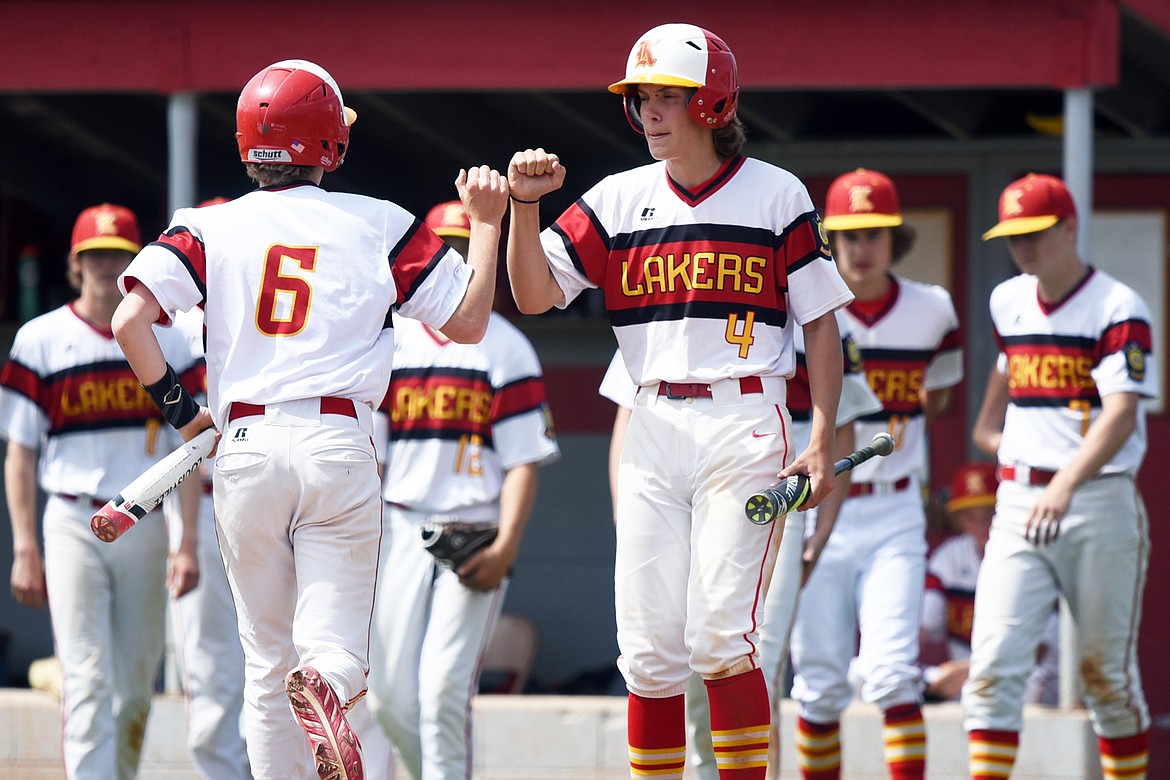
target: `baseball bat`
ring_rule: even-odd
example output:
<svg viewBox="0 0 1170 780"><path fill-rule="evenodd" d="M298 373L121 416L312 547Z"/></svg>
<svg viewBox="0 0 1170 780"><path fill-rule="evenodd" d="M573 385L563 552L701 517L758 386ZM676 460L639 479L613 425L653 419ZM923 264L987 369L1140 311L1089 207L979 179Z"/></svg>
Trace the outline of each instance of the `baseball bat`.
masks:
<svg viewBox="0 0 1170 780"><path fill-rule="evenodd" d="M745 513L751 522L757 524L766 524L787 513L797 509L807 500L810 490L810 483L806 474L794 474L749 497L745 504ZM857 450L834 463L834 475L838 475L876 456L886 456L894 450L894 439L890 434L883 432L874 436L870 445Z"/></svg>
<svg viewBox="0 0 1170 780"><path fill-rule="evenodd" d="M91 529L97 538L104 542L113 542L151 511L195 469L214 447L217 431L209 427L156 463L135 479L116 496L105 504L91 519Z"/></svg>

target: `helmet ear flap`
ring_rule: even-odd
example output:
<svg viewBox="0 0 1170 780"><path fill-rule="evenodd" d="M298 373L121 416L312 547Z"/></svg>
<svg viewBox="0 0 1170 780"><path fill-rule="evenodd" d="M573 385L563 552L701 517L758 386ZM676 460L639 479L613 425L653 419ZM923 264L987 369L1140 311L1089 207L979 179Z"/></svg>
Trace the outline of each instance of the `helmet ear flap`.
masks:
<svg viewBox="0 0 1170 780"><path fill-rule="evenodd" d="M644 126L640 117L640 106L641 100L636 90L628 87L623 96L624 109L629 124L640 134L645 134Z"/></svg>

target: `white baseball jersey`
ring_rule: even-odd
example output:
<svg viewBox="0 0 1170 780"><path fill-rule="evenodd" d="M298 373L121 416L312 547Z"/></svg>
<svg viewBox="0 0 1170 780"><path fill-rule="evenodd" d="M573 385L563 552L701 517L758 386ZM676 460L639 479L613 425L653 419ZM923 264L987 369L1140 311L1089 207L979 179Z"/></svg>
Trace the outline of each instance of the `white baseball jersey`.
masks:
<svg viewBox="0 0 1170 780"><path fill-rule="evenodd" d="M750 376L791 377L796 369L792 329L843 305L853 297L835 269L821 222L802 183L792 174L756 159L734 157L698 192L687 191L669 177L665 163L656 163L607 177L591 189L542 234L543 247L567 305L586 287L601 288L623 357L636 384L647 385L657 382L705 382Z"/></svg>
<svg viewBox="0 0 1170 780"><path fill-rule="evenodd" d="M391 307L440 328L462 301L471 271L443 241L409 213L390 202L346 193L331 193L305 182L256 190L230 202L208 207L177 210L166 233L143 250L119 280L124 292L136 280L146 285L161 304L165 320L196 305L205 306L210 407L217 426L223 429L230 402L274 403L305 398L336 396L364 402L373 408L383 399L392 358ZM328 322L330 327L305 328L309 320ZM217 292L207 301L207 288Z"/></svg>
<svg viewBox="0 0 1170 780"><path fill-rule="evenodd" d="M501 315L493 311L482 343L466 345L449 341L420 322L395 315L393 322L397 334L391 385L381 408L390 418L389 448L386 460L383 499L412 510L455 514L464 519L495 519L505 470L528 463L546 464L559 456L537 355L525 336Z"/></svg>
<svg viewBox="0 0 1170 780"><path fill-rule="evenodd" d="M866 314L866 307L855 302L846 309L851 321L851 332L861 351L869 385L884 405L882 411L859 418L856 429L856 441L868 443L879 432L888 432L895 438L895 450L890 455L869 460L854 469L853 482L894 482L915 473L924 460L926 423L919 395L920 389L935 390L957 385L963 379L963 369L959 321L949 294L944 288L892 276L893 289L886 305L876 313Z"/></svg>
<svg viewBox="0 0 1170 780"><path fill-rule="evenodd" d="M98 329L80 317L69 304L35 318L18 329L8 361L0 375L0 436L32 450L39 450L39 484L45 492L111 498L182 441L174 430L164 423L159 409L134 375L111 331ZM190 392L201 390L203 361L193 355L181 333L155 328L164 353Z"/></svg>
<svg viewBox="0 0 1170 780"><path fill-rule="evenodd" d="M947 638L950 657L955 660L969 657L974 610L975 588L981 561L981 556L975 539L968 534L956 534L943 542L931 555L927 564L926 591L924 598L922 630L935 641Z"/></svg>
<svg viewBox="0 0 1170 780"><path fill-rule="evenodd" d="M1069 462L1082 443L1084 433L1101 412L1101 396L1122 391L1149 398L1158 395L1158 370L1151 360L1152 346L1149 308L1135 292L1100 270L1090 269L1083 281L1061 301L1052 305L1040 301L1035 276L1021 274L998 285L991 296L990 309L1000 349L999 370L1008 377L1010 399L998 456L1000 462L1056 471ZM1136 429L1100 472L1136 474L1146 450L1145 412L1139 410Z"/></svg>

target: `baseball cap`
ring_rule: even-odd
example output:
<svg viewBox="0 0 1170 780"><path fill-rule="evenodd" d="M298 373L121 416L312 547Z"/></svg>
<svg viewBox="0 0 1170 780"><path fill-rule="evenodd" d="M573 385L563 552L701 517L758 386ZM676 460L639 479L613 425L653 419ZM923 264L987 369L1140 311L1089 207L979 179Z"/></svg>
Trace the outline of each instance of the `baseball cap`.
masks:
<svg viewBox="0 0 1170 780"><path fill-rule="evenodd" d="M995 506L995 493L999 483L995 466L989 463L980 462L967 464L958 470L952 478L950 498L946 504L947 511L951 512L974 507Z"/></svg>
<svg viewBox="0 0 1170 780"><path fill-rule="evenodd" d="M468 216L460 200L452 200L435 205L426 215L424 223L438 235L444 237L451 237L470 238L470 224Z"/></svg>
<svg viewBox="0 0 1170 780"><path fill-rule="evenodd" d="M880 172L863 168L859 168L852 172L841 175L831 184L827 196L823 224L827 230L850 230L881 227L894 227L903 224L896 188L890 178Z"/></svg>
<svg viewBox="0 0 1170 780"><path fill-rule="evenodd" d="M1031 173L1007 186L999 198L999 222L982 236L983 241L998 237L1020 235L1046 230L1065 218L1076 215L1075 203L1066 185L1058 178L1050 175Z"/></svg>
<svg viewBox="0 0 1170 780"><path fill-rule="evenodd" d="M71 252L75 253L95 249L114 249L137 253L141 248L140 230L135 214L127 207L106 203L84 209L76 219L72 233Z"/></svg>
<svg viewBox="0 0 1170 780"><path fill-rule="evenodd" d="M203 208L229 202L229 199L223 196L215 196L197 203L196 208Z"/></svg>

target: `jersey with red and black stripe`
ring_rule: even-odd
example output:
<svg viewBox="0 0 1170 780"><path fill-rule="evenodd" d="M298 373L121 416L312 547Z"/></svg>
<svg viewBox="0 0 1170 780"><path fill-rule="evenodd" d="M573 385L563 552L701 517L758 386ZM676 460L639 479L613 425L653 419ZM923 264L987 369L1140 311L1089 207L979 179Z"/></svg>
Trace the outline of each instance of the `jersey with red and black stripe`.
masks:
<svg viewBox="0 0 1170 780"><path fill-rule="evenodd" d="M852 335L850 321L843 311L839 310L835 314L841 338L843 361L843 379L836 420L837 427L850 423L865 415L879 411L881 404L867 384L860 349ZM803 333L803 329L797 327L794 331L797 367L794 377L788 382L787 395L787 406L796 430L812 420L812 403ZM801 440L807 446L808 434Z"/></svg>
<svg viewBox="0 0 1170 780"><path fill-rule="evenodd" d="M98 329L78 315L70 304L35 318L17 330L8 361L0 373L0 435L6 440L39 452L39 484L45 492L111 498L153 464L182 443L178 435L163 419L160 411L132 371L110 329ZM156 328L163 353L190 392L202 389L203 361L191 352L183 335Z"/></svg>
<svg viewBox="0 0 1170 780"><path fill-rule="evenodd" d="M928 560L924 600L922 630L933 639L947 638L951 660L965 659L970 656L976 584L981 562L981 553L974 538L964 533L949 537L933 552Z"/></svg>
<svg viewBox="0 0 1170 780"><path fill-rule="evenodd" d="M1159 395L1159 375L1153 363L1149 307L1135 291L1101 270L1087 268L1085 276L1062 300L1048 304L1040 299L1036 276L1019 275L996 286L990 300L990 312L1001 352L997 366L1008 379L1010 399L998 456L1000 462L1056 471L1068 464L1078 450L1090 425L1102 413L1101 398L1112 393L1132 393L1147 399ZM1136 474L1147 447L1145 413L1139 405L1137 427L1100 472Z"/></svg>
<svg viewBox="0 0 1170 780"><path fill-rule="evenodd" d="M891 276L891 291L876 311L856 302L847 307L852 334L860 349L868 383L883 405L881 411L859 418L854 433L858 442L870 442L877 433L888 432L895 439L895 450L888 456L869 460L854 469L853 480L857 482L893 482L909 476L921 468L925 454L925 419L919 393L955 386L963 379L963 363L959 322L951 297L943 287Z"/></svg>
<svg viewBox="0 0 1170 780"><path fill-rule="evenodd" d="M545 464L560 456L538 359L528 339L501 315L492 312L484 339L478 344L453 343L421 323L394 315L396 339L391 385L381 408L389 418L389 444L385 453L383 499L416 511L455 514L467 520L486 520L498 517L498 500L506 470L529 463Z"/></svg>
<svg viewBox="0 0 1170 780"><path fill-rule="evenodd" d="M853 298L834 264L821 221L803 184L789 172L752 158L729 158L710 180L690 191L671 179L665 163L656 163L609 176L592 188L540 235L553 274L565 295L564 307L586 288L601 288L622 355L634 381L641 386L658 382L707 382L744 376L792 376L795 370L793 328L839 308Z"/></svg>
<svg viewBox="0 0 1170 780"><path fill-rule="evenodd" d="M225 423L227 405L234 401L262 404L325 396L346 397L376 406L385 395L393 351L392 308L441 328L456 310L467 288L471 273L460 256L415 217L389 201L342 193L332 193L305 182L260 189L221 205L177 210L167 231L140 253L119 281L124 291L137 281L145 284L162 306L164 320L198 305L205 310L209 404L218 425Z"/></svg>

